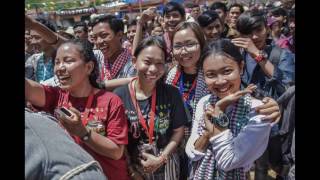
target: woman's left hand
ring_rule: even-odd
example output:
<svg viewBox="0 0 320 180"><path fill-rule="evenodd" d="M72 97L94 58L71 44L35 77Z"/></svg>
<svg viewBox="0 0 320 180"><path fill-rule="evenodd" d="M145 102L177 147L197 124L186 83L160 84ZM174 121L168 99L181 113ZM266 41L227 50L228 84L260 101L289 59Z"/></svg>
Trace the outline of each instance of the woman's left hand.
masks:
<svg viewBox="0 0 320 180"><path fill-rule="evenodd" d="M149 173L151 173L157 170L163 163L160 158L148 153L142 153L142 157L145 158L141 160L141 163L143 167L144 171L144 172Z"/></svg>
<svg viewBox="0 0 320 180"><path fill-rule="evenodd" d="M81 115L79 111L76 109L72 107L69 108L71 109L69 109L72 115L70 117L64 116L65 117L60 117L59 119L61 123L70 134L75 135L79 137L83 137L87 132L86 128L83 124L81 119Z"/></svg>
<svg viewBox="0 0 320 180"><path fill-rule="evenodd" d="M269 97L266 97L262 99L262 101L264 104L259 106L255 108L257 113L266 116L262 119L266 119L271 120L271 121L276 123L279 122L279 121L281 117L280 108L277 102L273 99Z"/></svg>

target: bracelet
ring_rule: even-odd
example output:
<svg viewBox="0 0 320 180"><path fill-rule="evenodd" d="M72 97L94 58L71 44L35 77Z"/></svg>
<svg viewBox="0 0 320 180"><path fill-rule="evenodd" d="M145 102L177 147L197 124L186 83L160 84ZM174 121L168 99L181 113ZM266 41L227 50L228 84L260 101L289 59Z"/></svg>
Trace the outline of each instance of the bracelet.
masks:
<svg viewBox="0 0 320 180"><path fill-rule="evenodd" d="M57 33L56 35L56 40L52 43L47 43L50 45L54 45L58 43L59 39L59 35Z"/></svg>

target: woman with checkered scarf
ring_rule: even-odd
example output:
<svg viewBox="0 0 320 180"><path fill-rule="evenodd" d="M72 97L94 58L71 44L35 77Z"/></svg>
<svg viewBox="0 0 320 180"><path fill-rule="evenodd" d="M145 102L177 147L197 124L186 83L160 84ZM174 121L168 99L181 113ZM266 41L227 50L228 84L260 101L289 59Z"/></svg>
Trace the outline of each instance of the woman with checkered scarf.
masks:
<svg viewBox="0 0 320 180"><path fill-rule="evenodd" d="M187 143L186 152L190 159L197 163L194 179L247 179L247 172L254 161L261 156L267 146L271 127L275 119L279 119L279 107L275 106L268 108L271 104L272 99L265 98L264 101L270 101L266 104L250 95L254 91L256 86L250 85L245 89L240 88L243 63L242 57L238 49L228 40L223 39L211 43L204 49L200 61L201 67L203 67L204 79L211 94L202 97L197 104L193 122L191 135ZM264 110L270 110L268 113Z"/></svg>

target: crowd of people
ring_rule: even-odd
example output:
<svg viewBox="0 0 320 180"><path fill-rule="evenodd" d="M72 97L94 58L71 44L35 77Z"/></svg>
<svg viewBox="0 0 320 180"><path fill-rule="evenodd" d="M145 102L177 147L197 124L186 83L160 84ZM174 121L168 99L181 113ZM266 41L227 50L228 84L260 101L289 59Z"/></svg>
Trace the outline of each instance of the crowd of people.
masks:
<svg viewBox="0 0 320 180"><path fill-rule="evenodd" d="M248 8L238 3L227 5L222 2L216 2L207 7L192 3L184 5L172 1L165 4L163 12L159 13L155 7L150 7L133 19L122 19L111 14L93 14L89 22L76 22L71 31L58 31L51 22L43 18L32 18L25 15L25 95L26 119L26 138L46 140L53 141L42 146L35 145L33 141L26 141L26 179L62 177L65 179L77 177L81 179L91 176L97 179L126 180L151 180L224 179L229 180L250 179L250 170L255 170L255 180L268 180L268 169L273 169L277 175L276 179L295 179L294 135L295 39L295 12L294 5L279 6L275 4L261 7L255 6ZM67 162L68 166L44 167L43 162L48 161L45 156L35 159L30 152L42 152L43 146L50 155L59 152L63 158L49 160L55 164ZM32 120L45 122L49 125L42 125ZM65 116L58 113L62 110L67 111ZM38 131L42 133L39 137L33 134ZM70 156L70 151L77 152Z"/></svg>

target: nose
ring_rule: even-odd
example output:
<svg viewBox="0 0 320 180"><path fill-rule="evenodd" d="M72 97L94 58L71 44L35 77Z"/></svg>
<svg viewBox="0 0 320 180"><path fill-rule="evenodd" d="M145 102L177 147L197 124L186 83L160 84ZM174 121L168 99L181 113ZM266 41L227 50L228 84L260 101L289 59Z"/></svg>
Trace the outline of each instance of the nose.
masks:
<svg viewBox="0 0 320 180"><path fill-rule="evenodd" d="M151 72L153 73L157 72L158 69L157 68L155 64L151 64L153 65L150 65L148 69L150 73Z"/></svg>
<svg viewBox="0 0 320 180"><path fill-rule="evenodd" d="M253 41L254 39L258 39L260 37L258 35L254 34L252 36Z"/></svg>
<svg viewBox="0 0 320 180"><path fill-rule="evenodd" d="M97 44L101 44L103 41L103 39L99 37L97 37L96 42Z"/></svg>
<svg viewBox="0 0 320 180"><path fill-rule="evenodd" d="M219 74L216 79L215 84L218 85L222 85L226 83L227 82L223 75L221 75Z"/></svg>

